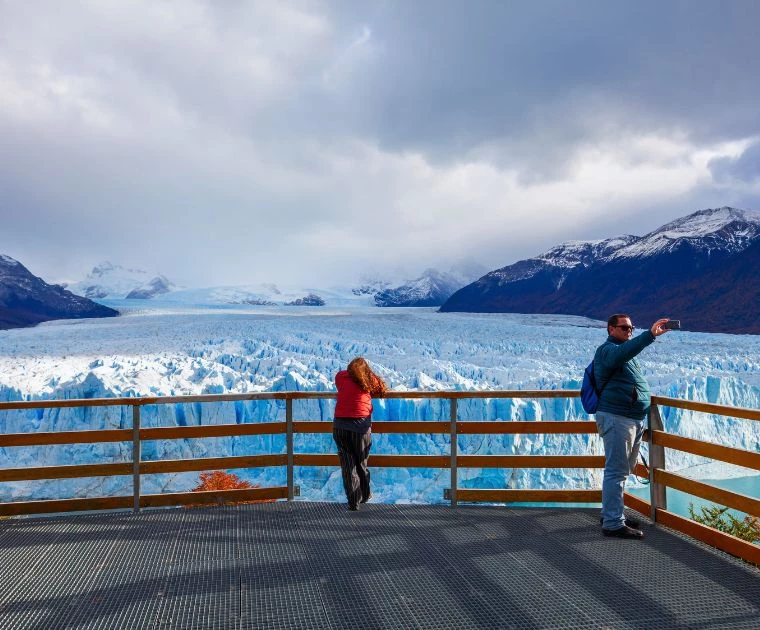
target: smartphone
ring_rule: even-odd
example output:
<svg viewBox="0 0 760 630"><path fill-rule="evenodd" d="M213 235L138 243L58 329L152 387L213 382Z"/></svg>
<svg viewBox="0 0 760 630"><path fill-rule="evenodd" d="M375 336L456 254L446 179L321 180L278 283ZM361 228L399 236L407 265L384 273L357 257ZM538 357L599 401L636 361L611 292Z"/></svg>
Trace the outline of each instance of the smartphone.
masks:
<svg viewBox="0 0 760 630"><path fill-rule="evenodd" d="M680 320L672 319L664 323L662 327L667 330L679 330L681 329Z"/></svg>

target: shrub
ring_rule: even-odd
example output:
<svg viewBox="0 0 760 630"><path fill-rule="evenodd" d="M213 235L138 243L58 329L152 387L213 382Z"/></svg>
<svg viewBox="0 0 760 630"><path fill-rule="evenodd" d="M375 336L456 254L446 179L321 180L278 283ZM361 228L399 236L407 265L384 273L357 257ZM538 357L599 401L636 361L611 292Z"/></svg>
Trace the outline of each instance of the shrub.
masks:
<svg viewBox="0 0 760 630"><path fill-rule="evenodd" d="M716 505L700 508L701 514L697 514L692 503L689 503L689 514L692 519L702 524L752 543L760 542L760 519L752 516L746 516L743 518L738 518L727 512L729 508Z"/></svg>
<svg viewBox="0 0 760 630"><path fill-rule="evenodd" d="M195 492L219 490L242 489L247 489L257 487L246 481L242 480L236 475L222 471L210 471L206 472L201 472L199 476L199 485L191 490Z"/></svg>
<svg viewBox="0 0 760 630"><path fill-rule="evenodd" d="M237 475L221 471L209 471L199 473L199 485L192 489L192 492L213 491L239 489L248 489L261 487L259 485L250 483L241 479ZM239 501L230 502L230 503L241 504L253 503L274 502L274 499L259 499L261 500Z"/></svg>

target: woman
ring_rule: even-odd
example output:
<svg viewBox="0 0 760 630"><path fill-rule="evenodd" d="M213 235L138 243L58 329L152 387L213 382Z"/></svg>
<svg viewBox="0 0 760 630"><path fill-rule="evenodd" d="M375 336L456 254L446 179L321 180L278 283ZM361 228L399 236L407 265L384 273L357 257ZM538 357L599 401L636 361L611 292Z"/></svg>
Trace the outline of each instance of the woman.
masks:
<svg viewBox="0 0 760 630"><path fill-rule="evenodd" d="M371 429L372 397L382 397L388 389L383 380L374 373L364 358L358 357L350 362L346 370L339 371L334 378L338 392L333 427L333 436L338 449L344 487L348 503L348 510L357 511L360 503L366 503L371 497L369 472L367 462L372 442Z"/></svg>

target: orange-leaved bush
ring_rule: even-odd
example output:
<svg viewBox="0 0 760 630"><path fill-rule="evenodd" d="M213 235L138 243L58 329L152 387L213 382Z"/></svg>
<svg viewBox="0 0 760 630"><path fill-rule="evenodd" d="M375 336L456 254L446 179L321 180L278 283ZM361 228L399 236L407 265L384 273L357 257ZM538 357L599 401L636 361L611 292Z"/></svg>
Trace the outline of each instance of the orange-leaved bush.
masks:
<svg viewBox="0 0 760 630"><path fill-rule="evenodd" d="M255 487L250 483L241 479L236 475L222 471L208 471L206 472L201 472L199 476L199 485L191 490L195 492L215 490L246 489Z"/></svg>
<svg viewBox="0 0 760 630"><path fill-rule="evenodd" d="M257 488L261 486L253 484L241 479L237 475L223 471L209 471L199 473L199 485L192 489L192 492L215 491L223 490L244 489ZM271 502L275 499L259 499L261 500L241 501L233 501L230 503L250 503Z"/></svg>

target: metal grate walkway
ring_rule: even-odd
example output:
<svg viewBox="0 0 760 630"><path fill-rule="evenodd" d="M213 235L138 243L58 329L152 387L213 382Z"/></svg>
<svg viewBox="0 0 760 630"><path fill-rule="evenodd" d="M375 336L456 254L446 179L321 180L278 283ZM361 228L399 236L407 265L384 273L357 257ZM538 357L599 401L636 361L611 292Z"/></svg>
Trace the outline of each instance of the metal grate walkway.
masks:
<svg viewBox="0 0 760 630"><path fill-rule="evenodd" d="M197 509L156 510L135 515L122 513L0 521L0 629L115 628L310 628L564 628L585 629L760 628L760 570L664 529L646 526L644 542L602 538L596 510L519 508L485 506L367 505L359 512L349 513L342 504L294 502Z"/></svg>

